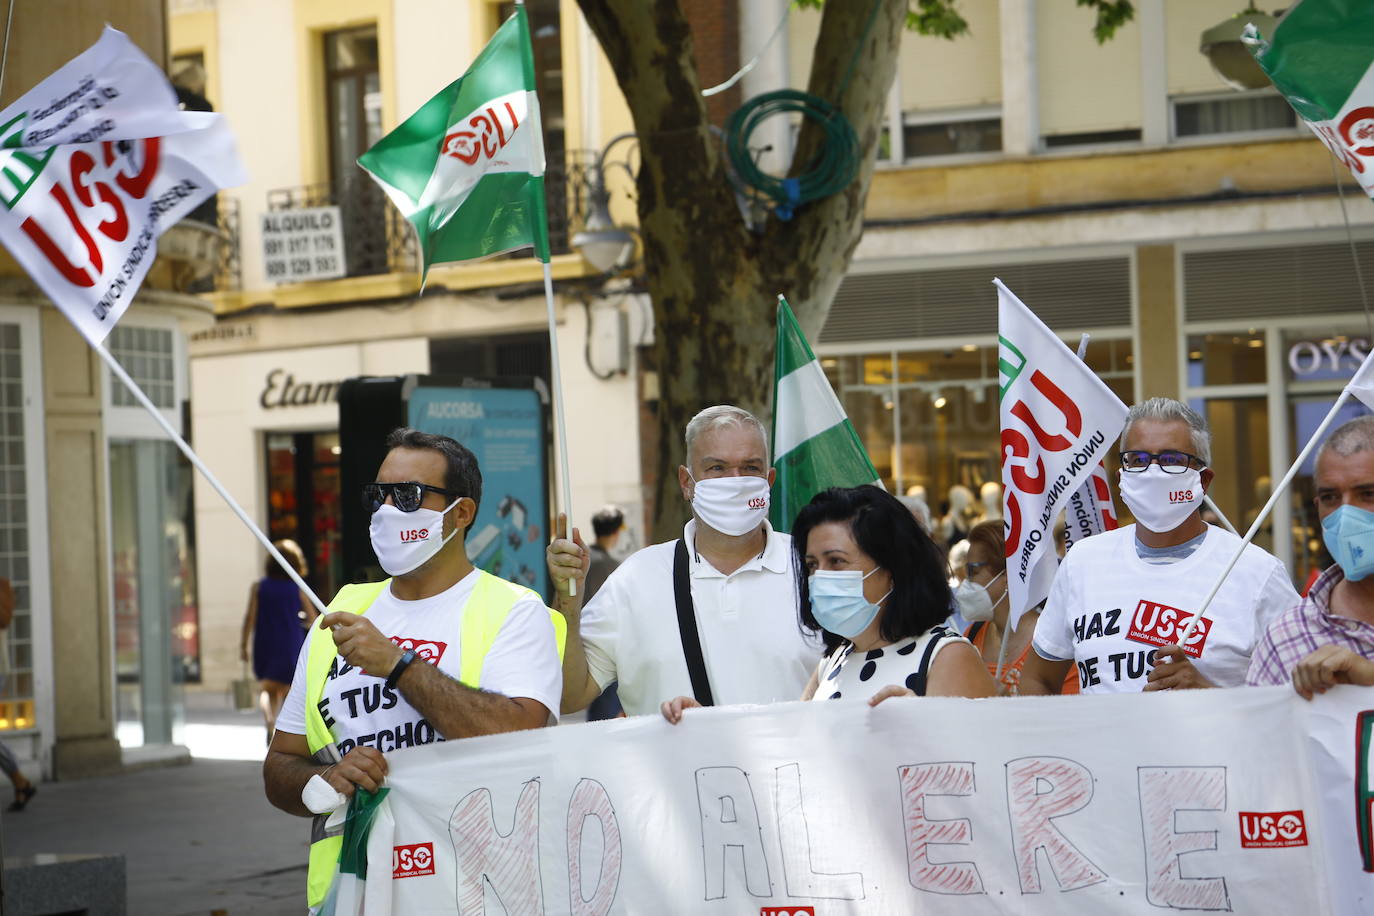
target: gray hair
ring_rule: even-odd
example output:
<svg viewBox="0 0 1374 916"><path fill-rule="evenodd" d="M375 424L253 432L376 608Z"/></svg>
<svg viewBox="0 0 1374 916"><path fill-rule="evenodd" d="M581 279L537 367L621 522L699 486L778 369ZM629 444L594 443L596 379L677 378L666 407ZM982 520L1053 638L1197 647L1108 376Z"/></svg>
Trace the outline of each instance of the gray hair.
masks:
<svg viewBox="0 0 1374 916"><path fill-rule="evenodd" d="M752 428L758 432L763 445L763 456L765 464L769 464L769 448L768 433L763 424L751 413L739 407L730 405L716 405L705 409L696 414L687 424L685 432L686 459L690 466L695 441L702 433L728 427Z"/></svg>
<svg viewBox="0 0 1374 916"><path fill-rule="evenodd" d="M1318 449L1316 458L1318 462L1328 450L1338 456L1347 457L1359 452L1374 450L1374 415L1363 415L1348 421L1336 429Z"/></svg>
<svg viewBox="0 0 1374 916"><path fill-rule="evenodd" d="M1206 422L1200 414L1183 402L1172 398L1154 397L1130 408L1120 439L1120 449L1125 450L1128 436L1133 423L1141 419L1162 422L1183 422L1189 427L1193 454L1207 466L1211 466L1211 437Z"/></svg>

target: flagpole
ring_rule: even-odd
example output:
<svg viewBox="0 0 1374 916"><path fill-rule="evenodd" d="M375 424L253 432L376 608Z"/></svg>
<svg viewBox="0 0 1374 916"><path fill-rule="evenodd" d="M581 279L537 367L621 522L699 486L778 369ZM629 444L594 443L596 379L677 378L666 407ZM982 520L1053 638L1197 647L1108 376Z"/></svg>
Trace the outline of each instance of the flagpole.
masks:
<svg viewBox="0 0 1374 916"><path fill-rule="evenodd" d="M1239 532L1214 502L1209 495L1204 493L1203 498L1204 505L1214 513L1225 528L1231 533L1235 535L1240 536Z"/></svg>
<svg viewBox="0 0 1374 916"><path fill-rule="evenodd" d="M1243 538L1242 542L1214 584L1200 607L1192 616L1177 643L1182 646L1189 640L1198 622L1231 571L1271 511L1309 455L1322 440L1323 435L1335 418L1338 412L1350 395L1348 385L1338 398L1284 477L1278 484Z"/></svg>
<svg viewBox="0 0 1374 916"><path fill-rule="evenodd" d="M153 417L186 457L264 547L291 579L311 601L321 614L329 612L327 607L303 580L293 565L287 561L260 529L226 490L164 416L102 343L93 343L92 348L103 360L140 403Z"/></svg>
<svg viewBox="0 0 1374 916"><path fill-rule="evenodd" d="M562 492L562 509L568 520L569 533L573 523L566 425L557 334L551 267L549 261L542 261L551 357L551 384L554 407L554 421L558 447ZM568 595L573 598L577 595L575 578L569 578L568 583Z"/></svg>

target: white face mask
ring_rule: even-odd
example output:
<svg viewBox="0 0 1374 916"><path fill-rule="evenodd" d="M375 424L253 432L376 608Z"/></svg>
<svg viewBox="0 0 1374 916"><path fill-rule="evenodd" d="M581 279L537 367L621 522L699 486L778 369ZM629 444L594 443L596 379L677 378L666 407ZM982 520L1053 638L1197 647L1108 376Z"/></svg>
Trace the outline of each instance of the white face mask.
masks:
<svg viewBox="0 0 1374 916"><path fill-rule="evenodd" d="M1153 462L1144 471L1136 472L1119 471L1119 489L1122 498L1139 524L1152 532L1161 533L1172 531L1180 525L1201 506L1204 495L1199 470L1190 468L1185 473L1173 474L1166 472Z"/></svg>
<svg viewBox="0 0 1374 916"><path fill-rule="evenodd" d="M770 486L767 478L751 476L735 476L703 479L698 481L688 473L694 484L693 496L690 501L694 514L699 521L722 534L740 536L755 530L766 518L770 504Z"/></svg>
<svg viewBox="0 0 1374 916"><path fill-rule="evenodd" d="M459 531L457 527L446 537L442 536L443 519L445 514L458 503L460 496L441 511L422 508L406 513L389 503L384 503L372 514L369 529L371 545L383 570L390 576L404 575L418 568L435 555Z"/></svg>
<svg viewBox="0 0 1374 916"><path fill-rule="evenodd" d="M977 584L967 578L955 588L954 595L960 614L964 619L970 622L988 621L993 619L995 606L1006 598L1006 592L995 602L991 600L988 590L989 586L1004 574L1004 570L993 578L986 586Z"/></svg>

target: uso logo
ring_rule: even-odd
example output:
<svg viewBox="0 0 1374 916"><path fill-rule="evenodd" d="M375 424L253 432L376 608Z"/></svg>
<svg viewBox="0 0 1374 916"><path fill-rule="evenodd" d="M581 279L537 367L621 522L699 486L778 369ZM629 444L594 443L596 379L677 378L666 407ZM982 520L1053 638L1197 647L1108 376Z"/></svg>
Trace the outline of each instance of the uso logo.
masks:
<svg viewBox="0 0 1374 916"><path fill-rule="evenodd" d="M754 497L749 499L748 504L748 508L753 509L762 509L767 508L769 504L767 497Z"/></svg>
<svg viewBox="0 0 1374 916"><path fill-rule="evenodd" d="M428 529L409 529L400 532L400 541L403 543L427 539L428 534Z"/></svg>
<svg viewBox="0 0 1374 916"><path fill-rule="evenodd" d="M790 907L761 907L760 916L815 916L814 908L810 906L794 906Z"/></svg>
<svg viewBox="0 0 1374 916"><path fill-rule="evenodd" d="M435 874L435 861L431 842L420 843L393 847L393 879L430 875Z"/></svg>
<svg viewBox="0 0 1374 916"><path fill-rule="evenodd" d="M447 647L446 642L397 636L393 635L390 640L402 650L413 650L420 659L434 665L438 665Z"/></svg>
<svg viewBox="0 0 1374 916"><path fill-rule="evenodd" d="M1142 599L1135 610L1127 635L1127 639L1153 646L1173 645L1178 643L1192 615L1179 609ZM1200 618L1188 643L1182 647L1186 654L1195 657L1200 657L1212 624L1211 620L1204 616Z"/></svg>
<svg viewBox="0 0 1374 916"><path fill-rule="evenodd" d="M1194 493L1191 489L1183 490L1170 491L1168 496L1170 504L1174 504L1191 503L1194 499Z"/></svg>
<svg viewBox="0 0 1374 916"><path fill-rule="evenodd" d="M1241 848L1278 848L1308 845L1304 814L1301 810L1264 813L1243 811L1239 813Z"/></svg>

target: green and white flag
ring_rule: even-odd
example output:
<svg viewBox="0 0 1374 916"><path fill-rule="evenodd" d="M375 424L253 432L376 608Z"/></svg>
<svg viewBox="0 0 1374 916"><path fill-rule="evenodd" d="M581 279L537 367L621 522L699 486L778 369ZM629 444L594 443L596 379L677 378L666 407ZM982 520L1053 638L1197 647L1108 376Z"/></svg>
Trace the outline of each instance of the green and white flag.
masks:
<svg viewBox="0 0 1374 916"><path fill-rule="evenodd" d="M545 161L528 26L524 6L518 4L514 14L503 24L466 73L442 91L360 157L358 162L382 187L417 232L425 274L432 264L480 258L532 245L541 261L550 260L543 176Z"/></svg>
<svg viewBox="0 0 1374 916"><path fill-rule="evenodd" d="M1242 39L1273 83L1308 126L1337 157L1346 164L1366 192L1374 196L1374 5L1367 0L1302 0L1285 13L1271 36L1261 36L1253 24L1247 26Z"/></svg>
<svg viewBox="0 0 1374 916"><path fill-rule="evenodd" d="M773 451L777 474L772 491L770 521L776 530L788 532L797 514L818 492L830 487L851 487L866 484L881 485L877 472L784 298L779 295L775 360Z"/></svg>

